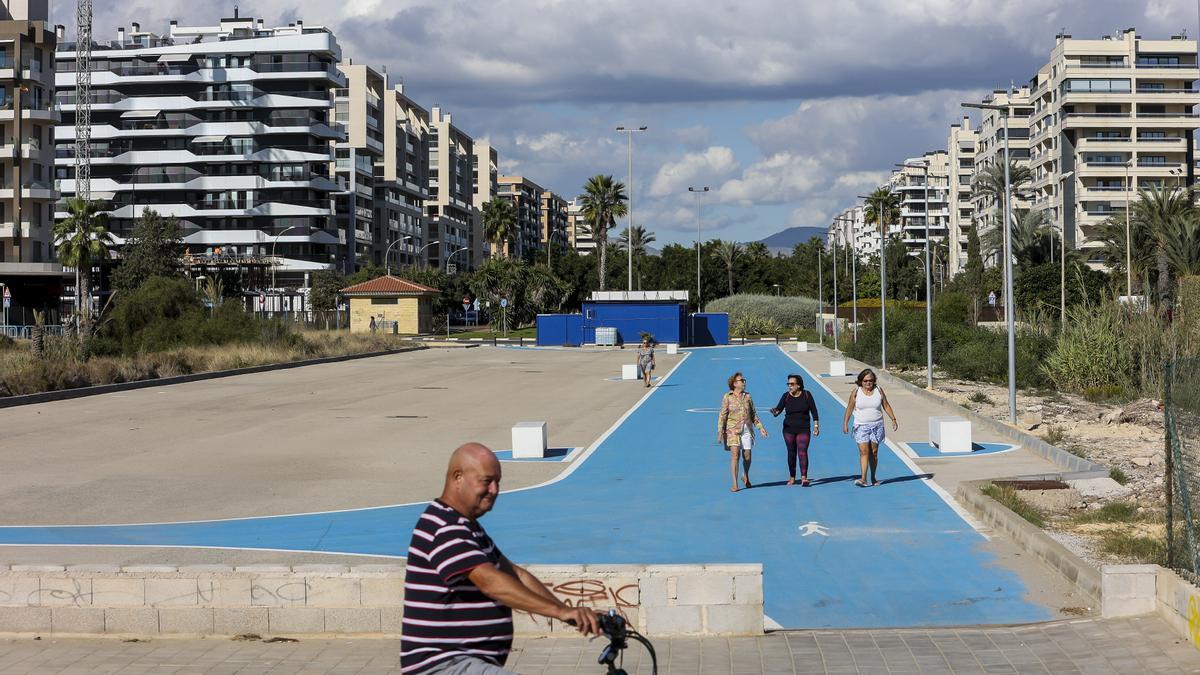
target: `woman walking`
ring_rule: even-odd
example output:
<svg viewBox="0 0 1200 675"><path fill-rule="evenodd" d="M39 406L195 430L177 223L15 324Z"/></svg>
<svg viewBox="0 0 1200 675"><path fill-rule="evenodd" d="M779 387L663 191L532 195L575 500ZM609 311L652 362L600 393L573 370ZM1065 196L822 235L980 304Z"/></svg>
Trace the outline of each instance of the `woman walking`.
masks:
<svg viewBox="0 0 1200 675"><path fill-rule="evenodd" d="M645 388L651 387L651 375L655 365L654 351L651 336L645 335L638 349L638 365L642 372Z"/></svg>
<svg viewBox="0 0 1200 675"><path fill-rule="evenodd" d="M879 445L883 442L885 435L883 416L884 410L891 419L894 432L898 427L897 418L883 390L877 386L877 375L869 368L860 372L856 378L857 386L852 392L846 407L843 423L843 433L847 433L847 427L852 414L854 418L853 434L860 451L861 478L854 483L859 487L876 486L880 484L876 477ZM869 468L871 483L867 482Z"/></svg>
<svg viewBox="0 0 1200 675"><path fill-rule="evenodd" d="M783 436L787 450L787 458L789 473L788 485L794 485L796 477L797 459L800 467L801 487L809 487L808 470L808 448L811 436L819 436L819 415L812 394L805 389L801 375L789 374L787 380L787 390L781 397L776 407L771 409L771 414L776 417L781 413L786 413L783 425Z"/></svg>
<svg viewBox="0 0 1200 675"><path fill-rule="evenodd" d="M720 409L718 425L718 441L724 444L731 457L732 492L739 492L738 481L739 473L738 464L741 457L744 487L752 488L749 476L753 439L753 427L757 427L764 439L768 436L768 432L757 415L750 394L745 391L746 380L742 373L736 372L728 380L729 391L724 395Z"/></svg>

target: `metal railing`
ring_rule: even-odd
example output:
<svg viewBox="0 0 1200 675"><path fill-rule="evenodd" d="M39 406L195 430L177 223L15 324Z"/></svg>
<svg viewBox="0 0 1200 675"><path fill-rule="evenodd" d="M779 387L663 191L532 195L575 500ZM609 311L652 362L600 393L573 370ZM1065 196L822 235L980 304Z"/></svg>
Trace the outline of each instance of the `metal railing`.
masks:
<svg viewBox="0 0 1200 675"><path fill-rule="evenodd" d="M0 334L9 338L16 339L32 339L34 326L30 325L4 325L0 324ZM43 330L45 335L54 335L61 336L63 333L63 325L44 325Z"/></svg>

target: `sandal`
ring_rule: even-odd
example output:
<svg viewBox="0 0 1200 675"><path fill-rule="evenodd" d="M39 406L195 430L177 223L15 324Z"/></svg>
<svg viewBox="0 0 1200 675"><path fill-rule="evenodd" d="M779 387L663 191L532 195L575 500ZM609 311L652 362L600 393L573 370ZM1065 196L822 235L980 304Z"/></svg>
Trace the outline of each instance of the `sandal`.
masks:
<svg viewBox="0 0 1200 675"><path fill-rule="evenodd" d="M730 491L735 493L739 491L739 488L735 486L733 486Z"/></svg>
<svg viewBox="0 0 1200 675"><path fill-rule="evenodd" d="M854 481L854 485L864 488L868 486L860 479L857 479Z"/></svg>
<svg viewBox="0 0 1200 675"><path fill-rule="evenodd" d="M795 484L795 479L793 478L789 478L786 484L789 486L790 486Z"/></svg>
<svg viewBox="0 0 1200 675"><path fill-rule="evenodd" d="M871 486L880 486L881 484L881 482L877 480L876 480L871 483Z"/></svg>
<svg viewBox="0 0 1200 675"><path fill-rule="evenodd" d="M801 482L801 486L804 487L808 487L810 486L810 482L808 478L802 478Z"/></svg>

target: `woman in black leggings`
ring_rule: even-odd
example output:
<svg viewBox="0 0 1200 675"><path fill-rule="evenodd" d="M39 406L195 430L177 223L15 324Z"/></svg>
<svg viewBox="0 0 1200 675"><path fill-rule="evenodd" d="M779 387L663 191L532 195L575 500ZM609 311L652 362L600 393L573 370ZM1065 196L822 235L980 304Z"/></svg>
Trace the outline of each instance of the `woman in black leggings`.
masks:
<svg viewBox="0 0 1200 675"><path fill-rule="evenodd" d="M811 393L805 390L802 378L798 375L792 374L787 377L787 392L782 395L777 406L770 411L774 417L786 412L783 428L783 435L788 454L789 485L795 485L797 459L799 461L802 487L809 487L808 470L808 448L810 440L810 416L811 418L811 436L819 436L819 418L817 408Z"/></svg>

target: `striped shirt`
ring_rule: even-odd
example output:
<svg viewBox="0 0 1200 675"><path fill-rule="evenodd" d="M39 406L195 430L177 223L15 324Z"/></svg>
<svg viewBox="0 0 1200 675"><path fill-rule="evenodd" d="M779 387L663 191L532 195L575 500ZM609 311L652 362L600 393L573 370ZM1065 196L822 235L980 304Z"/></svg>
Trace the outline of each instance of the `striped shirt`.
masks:
<svg viewBox="0 0 1200 675"><path fill-rule="evenodd" d="M401 650L401 673L420 673L453 656L472 656L502 667L512 646L513 628L511 609L489 598L470 582L467 574L478 566L489 564L499 567L503 555L478 522L459 513L436 499L424 511L415 525L407 556Z"/></svg>

